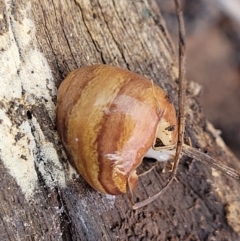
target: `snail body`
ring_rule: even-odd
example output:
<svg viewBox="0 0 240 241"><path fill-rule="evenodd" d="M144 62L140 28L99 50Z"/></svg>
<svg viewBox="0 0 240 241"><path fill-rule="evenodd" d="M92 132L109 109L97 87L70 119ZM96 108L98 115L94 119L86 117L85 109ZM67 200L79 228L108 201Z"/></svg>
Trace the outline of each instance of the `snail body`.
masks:
<svg viewBox="0 0 240 241"><path fill-rule="evenodd" d="M58 91L57 108L57 128L63 144L69 157L69 161L90 185L100 192L115 195L126 193L128 188L133 189L136 184L138 178L136 173L136 169L141 163L143 158L148 151L155 144L156 139L160 140L162 146L172 146L176 144L177 140L177 121L174 107L163 90L149 80L135 73L117 67L106 65L95 65L91 66L86 66L70 72L66 78L62 83Z"/></svg>

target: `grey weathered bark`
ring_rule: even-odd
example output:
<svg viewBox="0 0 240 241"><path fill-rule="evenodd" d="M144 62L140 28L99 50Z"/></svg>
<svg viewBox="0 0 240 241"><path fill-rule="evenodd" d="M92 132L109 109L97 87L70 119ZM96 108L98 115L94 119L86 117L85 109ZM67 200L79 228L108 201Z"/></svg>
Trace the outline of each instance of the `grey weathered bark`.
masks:
<svg viewBox="0 0 240 241"><path fill-rule="evenodd" d="M239 215L240 205L240 183L217 172L189 158L183 158L178 171L178 180L165 195L141 210L133 211L127 195L115 197L103 195L91 189L81 177L77 175L69 165L56 131L55 118L56 89L69 71L86 64L104 63L122 66L152 79L162 87L176 103L177 75L174 51L162 18L154 2L145 0L137 1L124 0L118 1L103 0L49 1L24 0L12 1L1 1L0 36L1 53L0 88L1 103L0 108L0 177L1 181L0 198L0 240L238 240L240 231ZM194 145L226 164L240 170L239 162L228 150L218 135L217 131L207 122L195 97L197 90L192 82L188 85L187 114L187 133ZM169 175L160 172L164 166L160 165L150 174L142 177L134 193L137 199L144 199L161 189ZM138 172L145 170L150 166L145 161Z"/></svg>

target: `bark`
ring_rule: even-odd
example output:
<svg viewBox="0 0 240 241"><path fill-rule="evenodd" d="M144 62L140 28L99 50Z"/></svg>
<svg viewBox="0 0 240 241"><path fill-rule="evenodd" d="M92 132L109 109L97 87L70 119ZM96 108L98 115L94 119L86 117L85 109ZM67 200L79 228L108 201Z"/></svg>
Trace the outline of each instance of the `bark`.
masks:
<svg viewBox="0 0 240 241"><path fill-rule="evenodd" d="M159 84L168 94L177 106L177 69L174 51L163 20L154 1L132 1L128 0L114 1L107 0L43 1L31 0L6 1L0 0L1 15L0 20L0 60L1 66L0 73L0 174L1 183L0 194L0 240L238 240L240 231L239 215L240 209L240 183L206 166L187 157L182 158L177 177L178 181L158 200L139 210L133 211L127 195L114 197L101 194L93 190L69 165L56 130L55 111L57 88L68 72L80 66L101 63L116 65L127 68L145 76ZM190 81L187 90L188 96L186 105L187 113L187 122L186 133L195 147L200 148L225 164L240 170L239 162L229 151L220 138L218 133L206 120L196 99L199 87ZM159 164L151 173L140 178L138 186L134 191L135 199L140 200L145 199L160 190L169 177L169 173L162 173L165 164ZM151 166L151 162L144 161L138 172L146 170Z"/></svg>

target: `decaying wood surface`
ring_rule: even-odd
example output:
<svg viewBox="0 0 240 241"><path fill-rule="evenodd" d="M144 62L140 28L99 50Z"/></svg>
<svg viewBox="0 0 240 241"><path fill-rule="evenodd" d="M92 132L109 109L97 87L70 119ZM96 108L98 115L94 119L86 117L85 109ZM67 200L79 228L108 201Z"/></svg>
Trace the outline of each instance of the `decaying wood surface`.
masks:
<svg viewBox="0 0 240 241"><path fill-rule="evenodd" d="M86 183L69 165L56 131L55 118L55 111L57 88L68 72L80 66L101 63L116 65L127 68L154 80L165 90L176 104L177 96L177 72L176 57L163 20L154 2L145 0L136 1L126 0L94 0L30 1L24 0L6 1L0 0L0 84L0 184L0 240L216 240L239 240L240 226L240 183L198 162L186 157L182 158L177 176L178 180L161 198L142 209L133 212L127 195L115 197L100 194L89 187ZM186 135L191 138L193 145L230 166L240 170L240 164L229 151L220 138L217 131L205 119L195 98L198 93L198 86L192 82L188 84L186 109L187 113L187 123ZM160 190L169 177L167 172L163 173L164 164L160 164L151 173L142 177L134 193L137 200L144 199ZM153 163L145 161L138 172L146 171Z"/></svg>

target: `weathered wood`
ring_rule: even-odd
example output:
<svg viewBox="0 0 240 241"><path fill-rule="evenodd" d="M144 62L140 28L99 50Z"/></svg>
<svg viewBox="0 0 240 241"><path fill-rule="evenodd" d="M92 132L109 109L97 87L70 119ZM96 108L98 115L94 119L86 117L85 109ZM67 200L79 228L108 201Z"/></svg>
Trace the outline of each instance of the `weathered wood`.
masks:
<svg viewBox="0 0 240 241"><path fill-rule="evenodd" d="M99 0L53 1L19 0L14 2L0 0L1 13L0 24L0 81L1 85L0 90L0 174L1 183L0 194L0 240L238 240L240 231L239 215L240 207L240 183L225 176L187 157L181 161L178 173L178 180L163 197L144 208L136 211L131 210L131 205L126 195L115 197L100 194L89 187L86 183L69 165L56 131L55 118L55 109L57 88L68 72L80 66L100 63L104 63L121 66L144 75L153 80L166 90L176 104L177 72L174 51L162 18L154 2L145 0L139 1L122 0L118 1ZM207 122L195 97L197 91L195 86L189 83L187 105L187 133L194 145L225 163L240 170L239 162L228 150L218 135L217 131ZM144 199L161 189L169 175L161 172L164 166L160 164L151 173L140 178L139 184L134 193L137 199ZM151 164L145 161L138 172L146 171Z"/></svg>

